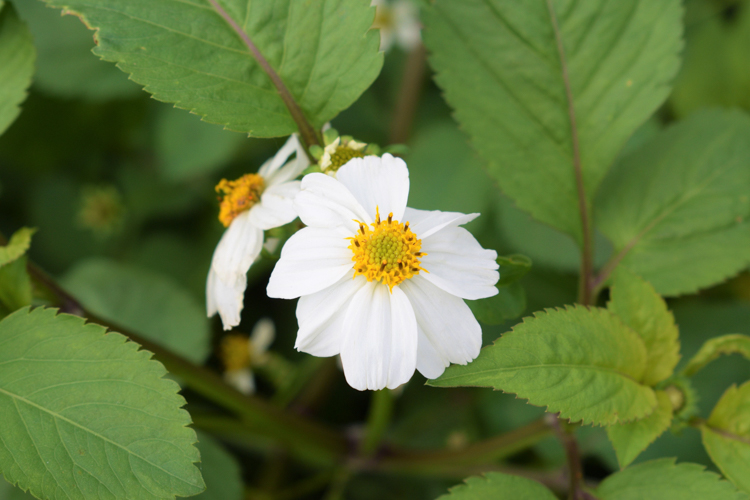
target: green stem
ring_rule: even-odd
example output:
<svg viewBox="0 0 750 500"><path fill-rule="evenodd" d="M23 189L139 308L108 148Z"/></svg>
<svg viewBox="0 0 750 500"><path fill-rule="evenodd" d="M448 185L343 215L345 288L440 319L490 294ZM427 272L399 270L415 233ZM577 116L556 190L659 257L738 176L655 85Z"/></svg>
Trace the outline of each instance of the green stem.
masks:
<svg viewBox="0 0 750 500"><path fill-rule="evenodd" d="M364 461L355 465L364 470L372 470L402 474L439 475L459 467L469 467L475 465L486 465L514 454L533 445L552 434L552 430L543 417L525 426L489 439L468 446L459 450L447 450L411 452L403 451L393 456L373 461Z"/></svg>
<svg viewBox="0 0 750 500"><path fill-rule="evenodd" d="M360 447L360 454L364 456L371 456L376 452L389 425L393 414L393 394L391 390L387 389L372 392L370 407L363 440Z"/></svg>
<svg viewBox="0 0 750 500"><path fill-rule="evenodd" d="M202 366L197 365L144 338L87 311L73 296L69 294L50 277L32 263L28 263L29 274L36 283L56 296L65 312L78 314L94 322L121 333L154 354L156 359L162 363L169 372L179 377L182 383L207 399L236 414L248 428L259 434L270 437L286 446L292 451L326 463L337 462L344 456L347 450L346 442L342 436L331 429L289 413L258 398L244 395L225 383L218 375Z"/></svg>

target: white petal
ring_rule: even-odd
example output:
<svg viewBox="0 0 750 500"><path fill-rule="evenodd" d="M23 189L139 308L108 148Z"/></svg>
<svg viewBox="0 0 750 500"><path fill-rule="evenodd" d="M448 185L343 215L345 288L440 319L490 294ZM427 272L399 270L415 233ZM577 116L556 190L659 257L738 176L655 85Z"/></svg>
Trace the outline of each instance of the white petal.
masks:
<svg viewBox="0 0 750 500"><path fill-rule="evenodd" d="M423 239L446 227L453 227L465 224L473 220L480 215L479 213L466 214L455 212L429 211L407 208L404 217L404 222L408 221L410 224L410 228L418 238Z"/></svg>
<svg viewBox="0 0 750 500"><path fill-rule="evenodd" d="M236 326L240 323L240 315L244 305L243 300L246 287L246 275L241 275L233 284L227 284L219 278L215 271L210 270L208 275L206 291L207 307L207 316L211 317L218 312L221 318L224 330L229 330Z"/></svg>
<svg viewBox="0 0 750 500"><path fill-rule="evenodd" d="M274 156L265 162L258 171L258 174L262 176L266 181L266 184L269 184L272 177L287 161L290 156L300 147L296 134L292 134L285 143Z"/></svg>
<svg viewBox="0 0 750 500"><path fill-rule="evenodd" d="M345 316L344 323L345 338L342 346L341 357L347 382L357 390L377 390L387 387L391 389L397 387L410 379L416 367L417 343L417 328L415 316L408 299L401 290L396 286L390 294L388 287L377 282L369 282L354 295Z"/></svg>
<svg viewBox="0 0 750 500"><path fill-rule="evenodd" d="M235 388L240 392L247 395L255 392L255 384L252 372L248 369L242 369L226 372L224 374L224 378L227 383Z"/></svg>
<svg viewBox="0 0 750 500"><path fill-rule="evenodd" d="M414 311L420 330L435 352L431 352L428 346L420 346L420 352L425 358L419 357L417 366L424 375L433 378L439 375L449 363L466 364L478 356L482 343L482 330L467 304L461 299L442 290L424 279L421 274L404 281L400 286L409 299ZM436 352L444 366L436 376L432 368L437 365L433 358ZM422 371L421 365L429 371L429 375Z"/></svg>
<svg viewBox="0 0 750 500"><path fill-rule="evenodd" d="M297 141L296 157L285 165L275 173L268 178L266 184L268 186L272 186L290 181L296 178L310 165L310 161L299 141Z"/></svg>
<svg viewBox="0 0 750 500"><path fill-rule="evenodd" d="M249 216L250 211L246 211L235 218L224 233L213 255L211 267L225 284L234 284L239 276L246 274L249 268L261 252L263 241L263 231L252 223Z"/></svg>
<svg viewBox="0 0 750 500"><path fill-rule="evenodd" d="M296 349L320 357L327 357L340 353L343 340L343 321L345 313L352 298L368 281L362 276L353 278L347 274L338 282L332 286L313 294L300 297L296 312L299 328L295 345Z"/></svg>
<svg viewBox="0 0 750 500"><path fill-rule="evenodd" d="M314 173L305 176L302 181L300 193L296 197L294 203L296 211L304 224L311 227L331 227L343 225L353 233L357 230L358 226L354 219L369 224L373 220L347 188L336 179L324 174Z"/></svg>
<svg viewBox="0 0 750 500"><path fill-rule="evenodd" d="M282 249L280 258L271 275L267 289L269 297L290 299L314 293L329 287L338 281L346 274L353 271L352 251L348 247L350 243L346 238L349 233L342 228L320 228L308 227L300 230L287 241Z"/></svg>
<svg viewBox="0 0 750 500"><path fill-rule="evenodd" d="M405 162L399 158L395 158L389 154L385 154L381 158L374 156L352 159L337 171L336 179L346 186L374 221L377 207L382 218L386 218L391 212L395 220L402 221L407 202L409 191L409 173Z"/></svg>
<svg viewBox="0 0 750 500"><path fill-rule="evenodd" d="M250 222L260 229L266 230L279 227L292 221L298 217L294 205L294 198L299 193L300 187L300 181L291 181L269 187L263 192L259 203L252 207L249 212L249 216Z"/></svg>
<svg viewBox="0 0 750 500"><path fill-rule="evenodd" d="M417 362L416 368L423 376L429 379L433 379L439 377L450 363L442 357L435 348L433 344L429 341L424 332L418 325L418 339Z"/></svg>
<svg viewBox="0 0 750 500"><path fill-rule="evenodd" d="M495 285L499 279L498 266L496 261L497 253L493 250L483 249L472 235L466 229L458 227L449 227L439 231L428 238L422 239L421 251L428 254L421 258L421 267L429 272L419 274L425 279L449 293L465 299L474 300L496 295L498 291Z"/></svg>
<svg viewBox="0 0 750 500"><path fill-rule="evenodd" d="M275 338L275 326L273 321L269 318L262 318L256 322L256 323L251 334L250 342L248 344L251 356L257 356L262 354L267 351L268 348Z"/></svg>

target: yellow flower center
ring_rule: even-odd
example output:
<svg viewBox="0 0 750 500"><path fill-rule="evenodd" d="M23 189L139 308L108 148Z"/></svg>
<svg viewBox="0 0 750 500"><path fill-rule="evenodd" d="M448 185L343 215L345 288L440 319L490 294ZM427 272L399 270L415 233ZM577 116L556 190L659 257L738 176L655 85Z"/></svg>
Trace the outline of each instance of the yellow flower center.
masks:
<svg viewBox="0 0 750 500"><path fill-rule="evenodd" d="M355 237L347 238L352 241L348 248L352 250L355 272L354 276L363 275L369 281L375 280L388 285L391 291L393 287L410 278L422 271L428 272L420 267L420 257L427 255L420 252L421 242L409 228L409 223L402 224L392 218L392 213L382 222L378 211L375 222L371 224L372 230L365 224L360 222L359 230Z"/></svg>
<svg viewBox="0 0 750 500"><path fill-rule="evenodd" d="M251 362L250 349L250 341L247 336L239 334L231 334L223 336L219 348L219 356L227 372L235 371L249 367Z"/></svg>
<svg viewBox="0 0 750 500"><path fill-rule="evenodd" d="M220 194L220 207L219 220L227 228L237 216L243 212L250 209L259 200L264 188L264 180L259 174L247 174L234 181L222 179L216 187L216 192Z"/></svg>
<svg viewBox="0 0 750 500"><path fill-rule="evenodd" d="M364 154L362 151L351 148L347 146L338 146L333 154L331 154L331 163L326 168L326 172L330 171L335 172L353 158L363 158Z"/></svg>

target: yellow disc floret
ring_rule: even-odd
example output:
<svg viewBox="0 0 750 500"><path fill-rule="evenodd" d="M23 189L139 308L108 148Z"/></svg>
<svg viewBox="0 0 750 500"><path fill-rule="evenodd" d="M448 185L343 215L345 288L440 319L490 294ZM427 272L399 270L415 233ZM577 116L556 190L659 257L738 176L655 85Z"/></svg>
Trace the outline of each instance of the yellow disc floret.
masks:
<svg viewBox="0 0 750 500"><path fill-rule="evenodd" d="M378 211L375 223L370 224L372 229L362 222L355 237L347 238L351 240L349 247L353 253L355 276L362 275L369 281L378 281L389 286L391 290L395 286L424 270L420 265L420 257L427 255L420 252L421 242L409 228L409 223L402 224L393 219L393 213L389 214L388 219L381 221Z"/></svg>
<svg viewBox="0 0 750 500"><path fill-rule="evenodd" d="M362 158L365 156L364 151L367 145L349 138L343 140L338 136L333 142L325 147L323 155L320 162L320 166L323 171L329 174L335 173L340 168L354 158Z"/></svg>
<svg viewBox="0 0 750 500"><path fill-rule="evenodd" d="M221 194L219 220L226 228L241 213L251 208L254 204L258 202L265 186L263 177L257 174L247 174L234 181L222 179L216 187L216 192Z"/></svg>
<svg viewBox="0 0 750 500"><path fill-rule="evenodd" d="M239 334L230 334L224 336L221 341L219 351L219 356L227 372L235 371L249 367L251 362L250 347L250 341L247 336Z"/></svg>

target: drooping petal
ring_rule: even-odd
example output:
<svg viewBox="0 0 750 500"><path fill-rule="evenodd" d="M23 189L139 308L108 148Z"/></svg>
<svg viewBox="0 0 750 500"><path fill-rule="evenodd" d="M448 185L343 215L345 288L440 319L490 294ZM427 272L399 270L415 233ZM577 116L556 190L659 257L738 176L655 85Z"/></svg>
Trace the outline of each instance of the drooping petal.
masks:
<svg viewBox="0 0 750 500"><path fill-rule="evenodd" d="M253 374L250 369L244 369L229 371L224 373L224 378L227 383L232 386L240 392L247 395L251 394L255 392L255 383Z"/></svg>
<svg viewBox="0 0 750 500"><path fill-rule="evenodd" d="M294 207L294 198L299 193L300 187L300 181L292 181L268 187L263 193L259 203L252 207L249 212L250 222L261 229L266 230L279 227L292 221L298 216Z"/></svg>
<svg viewBox="0 0 750 500"><path fill-rule="evenodd" d="M228 284L221 280L215 271L209 270L206 289L207 309L207 316L211 317L218 312L221 318L224 330L229 330L236 326L240 323L240 315L244 305L243 302L246 285L246 275L241 275L232 283Z"/></svg>
<svg viewBox="0 0 750 500"><path fill-rule="evenodd" d="M345 185L374 221L377 207L383 220L392 212L395 220L402 221L407 202L410 187L408 170L405 161L385 153L382 158L374 156L352 159L337 171L336 179Z"/></svg>
<svg viewBox="0 0 750 500"><path fill-rule="evenodd" d="M345 313L352 298L367 282L363 275L353 279L347 274L334 285L316 293L300 297L296 312L299 328L295 345L295 349L320 357L327 357L340 353L344 337L343 324Z"/></svg>
<svg viewBox="0 0 750 500"><path fill-rule="evenodd" d="M258 174L262 176L266 182L266 185L270 185L274 175L287 161L290 156L297 151L300 146L299 141L296 134L292 134L274 156L266 161L258 170Z"/></svg>
<svg viewBox="0 0 750 500"><path fill-rule="evenodd" d="M310 165L310 161L296 135L293 135L296 139L296 157L292 160L288 162L281 168L271 175L267 180L267 186L273 186L290 181L296 178Z"/></svg>
<svg viewBox="0 0 750 500"><path fill-rule="evenodd" d="M251 357L255 356L256 357L265 353L275 337L275 326L273 321L269 318L262 318L258 320L253 328L250 339L249 346Z"/></svg>
<svg viewBox="0 0 750 500"><path fill-rule="evenodd" d="M271 275L267 289L268 297L291 299L317 292L334 284L353 269L352 251L348 249L349 241L347 237L349 233L344 228L322 228L308 227L302 229L293 235L282 248L281 255Z"/></svg>
<svg viewBox="0 0 750 500"><path fill-rule="evenodd" d="M410 379L416 367L417 347L417 326L414 312L405 294L396 286L390 293L387 286L374 282L368 282L353 297L343 322L345 335L341 353L341 357L347 382L357 390L377 390L387 387L391 389L398 387Z"/></svg>
<svg viewBox="0 0 750 500"><path fill-rule="evenodd" d="M263 241L263 231L252 223L250 216L250 211L246 211L235 218L225 232L216 248L212 259L211 268L225 284L234 284L238 276L245 275L252 264L261 252Z"/></svg>
<svg viewBox="0 0 750 500"><path fill-rule="evenodd" d="M404 221L408 221L412 230L418 238L423 239L446 227L453 227L465 224L473 220L480 215L479 213L466 214L455 212L429 211L410 208L407 207L404 216Z"/></svg>
<svg viewBox="0 0 750 500"><path fill-rule="evenodd" d="M418 339L417 362L416 368L425 378L432 379L439 377L450 363L443 358L426 336L422 328L418 326Z"/></svg>
<svg viewBox="0 0 750 500"><path fill-rule="evenodd" d="M302 222L311 227L331 227L343 225L353 233L357 230L358 225L355 220L368 224L373 220L345 186L335 179L327 175L316 173L307 175L303 178L300 192L296 197L294 202L295 208Z"/></svg>
<svg viewBox="0 0 750 500"><path fill-rule="evenodd" d="M475 300L496 295L498 291L495 285L499 279L498 266L496 261L497 253L493 250L483 249L473 236L465 229L460 227L447 227L422 240L421 251L428 254L421 258L421 265L427 272L419 274L425 279L449 293L468 300Z"/></svg>
<svg viewBox="0 0 750 500"><path fill-rule="evenodd" d="M446 292L427 281L421 274L403 282L400 286L410 301L418 324L425 338L431 345L432 349L427 346L420 346L420 356L424 355L425 359L418 358L418 369L426 376L433 378L440 375L448 363L465 364L475 359L479 354L482 343L482 329L468 306L461 298ZM436 376L435 374L436 362L433 358L436 352L444 366ZM429 371L429 375L422 371L421 366Z"/></svg>

